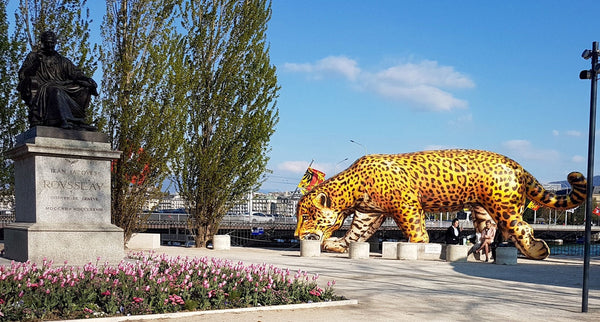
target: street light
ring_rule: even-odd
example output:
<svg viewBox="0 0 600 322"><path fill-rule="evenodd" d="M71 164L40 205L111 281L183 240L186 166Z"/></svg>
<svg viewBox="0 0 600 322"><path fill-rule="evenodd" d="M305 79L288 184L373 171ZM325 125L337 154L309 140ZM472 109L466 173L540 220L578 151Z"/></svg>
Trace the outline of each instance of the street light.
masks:
<svg viewBox="0 0 600 322"><path fill-rule="evenodd" d="M336 164L334 168L334 172L337 173L337 169L338 165L348 160L347 156L346 158L342 160L337 163Z"/></svg>
<svg viewBox="0 0 600 322"><path fill-rule="evenodd" d="M592 50L587 49L582 53L582 57L587 60L591 58L591 69L587 70L581 71L579 75L580 79L591 79L590 109L589 137L588 146L587 184L587 191L585 215L584 261L583 282L582 293L582 312L588 312L589 276L590 254L591 226L591 222L593 183L594 157L595 138L596 116L597 86L597 77L600 70L600 66L598 63L598 57L599 53L598 46L598 42L593 42Z"/></svg>
<svg viewBox="0 0 600 322"><path fill-rule="evenodd" d="M351 139L350 142L358 145L364 148L365 153L363 154L367 155L367 148L362 144L355 141Z"/></svg>

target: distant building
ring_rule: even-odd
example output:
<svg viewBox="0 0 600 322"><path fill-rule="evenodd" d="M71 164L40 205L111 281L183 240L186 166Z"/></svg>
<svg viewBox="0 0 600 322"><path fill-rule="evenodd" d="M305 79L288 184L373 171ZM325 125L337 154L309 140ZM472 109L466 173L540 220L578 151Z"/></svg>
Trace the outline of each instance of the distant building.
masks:
<svg viewBox="0 0 600 322"><path fill-rule="evenodd" d="M230 204L228 212L238 214L260 212L266 214L277 214L283 216L295 216L296 207L300 196L291 192L263 193L249 193L239 202L235 204ZM185 200L180 196L176 194L174 195L169 195L160 200L149 201L146 206L147 210L151 209L151 205L156 206L155 211L162 211L172 209L185 208Z"/></svg>

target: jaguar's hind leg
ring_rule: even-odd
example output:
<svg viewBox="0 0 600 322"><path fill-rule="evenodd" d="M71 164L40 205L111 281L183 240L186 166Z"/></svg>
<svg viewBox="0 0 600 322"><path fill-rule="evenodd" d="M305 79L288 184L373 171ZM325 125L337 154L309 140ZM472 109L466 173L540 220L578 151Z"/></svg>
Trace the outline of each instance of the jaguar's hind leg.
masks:
<svg viewBox="0 0 600 322"><path fill-rule="evenodd" d="M507 209L500 209L495 212L489 212L495 218L498 225L498 232L502 232L504 238L509 239L514 242L516 248L527 257L533 259L544 259L548 257L550 253L549 247L547 245L543 240L535 238L531 226L526 222L522 220L521 212L523 209L523 205L509 210Z"/></svg>
<svg viewBox="0 0 600 322"><path fill-rule="evenodd" d="M425 224L424 212L422 208L413 208L414 211L410 211L395 213L392 217L402 232L409 242L414 242L429 243L429 238Z"/></svg>

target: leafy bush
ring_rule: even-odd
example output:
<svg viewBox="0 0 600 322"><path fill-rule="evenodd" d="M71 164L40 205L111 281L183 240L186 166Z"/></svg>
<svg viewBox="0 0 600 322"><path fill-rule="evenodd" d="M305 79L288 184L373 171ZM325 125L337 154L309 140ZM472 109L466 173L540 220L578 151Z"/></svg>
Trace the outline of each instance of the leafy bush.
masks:
<svg viewBox="0 0 600 322"><path fill-rule="evenodd" d="M30 262L20 263L12 262L10 266L0 266L0 319L14 320L65 319L205 310L302 303L340 300L344 297L335 295L333 289L334 282L328 282L326 287L322 288L317 285L318 275L312 276L303 271L293 272L266 264L245 266L242 262L235 263L223 259L202 257L198 258L181 257L171 258L167 256L141 252L132 254L115 267L108 264L98 265L100 257L95 264L89 263L80 267L66 265L53 267L53 262L44 260L41 266Z"/></svg>

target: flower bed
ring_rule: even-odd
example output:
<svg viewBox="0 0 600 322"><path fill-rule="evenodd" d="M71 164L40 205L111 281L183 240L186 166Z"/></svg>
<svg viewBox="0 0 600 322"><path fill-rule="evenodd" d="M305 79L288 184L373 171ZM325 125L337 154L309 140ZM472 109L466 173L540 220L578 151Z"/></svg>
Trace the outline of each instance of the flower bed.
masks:
<svg viewBox="0 0 600 322"><path fill-rule="evenodd" d="M44 261L40 267L34 263L12 263L10 267L0 265L0 319L15 320L66 319L175 312L182 311L207 310L342 300L343 297L335 295L332 286L336 283L330 282L322 288L317 285L318 275L312 276L302 270L293 272L266 264L245 266L242 262L234 263L227 260L207 257L197 258L180 257L172 258L166 256L140 252L129 255L129 259L121 261L117 266L101 265L89 263L79 268L67 265L53 267L52 261Z"/></svg>

